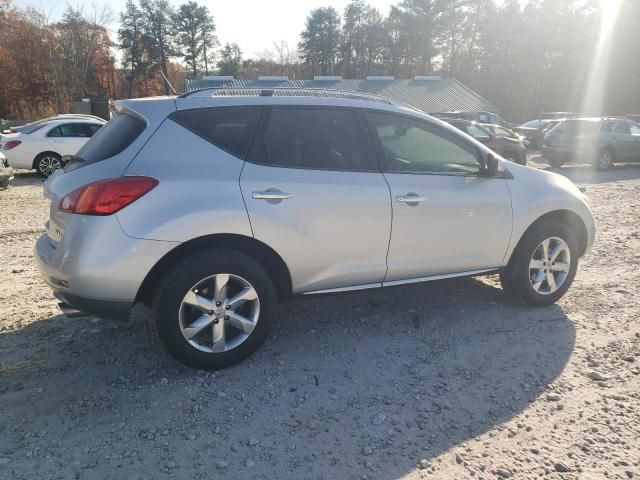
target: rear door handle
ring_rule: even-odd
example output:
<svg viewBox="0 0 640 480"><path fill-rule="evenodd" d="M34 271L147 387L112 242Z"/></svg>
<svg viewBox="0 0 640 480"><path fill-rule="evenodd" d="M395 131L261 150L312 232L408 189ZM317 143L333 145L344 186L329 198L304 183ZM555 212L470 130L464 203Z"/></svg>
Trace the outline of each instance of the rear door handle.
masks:
<svg viewBox="0 0 640 480"><path fill-rule="evenodd" d="M396 197L396 201L402 203L408 204L413 206L428 200L429 199L412 192L405 195Z"/></svg>
<svg viewBox="0 0 640 480"><path fill-rule="evenodd" d="M294 196L291 194L275 190L269 190L265 191L256 191L252 192L252 199L273 200L283 200L288 199Z"/></svg>

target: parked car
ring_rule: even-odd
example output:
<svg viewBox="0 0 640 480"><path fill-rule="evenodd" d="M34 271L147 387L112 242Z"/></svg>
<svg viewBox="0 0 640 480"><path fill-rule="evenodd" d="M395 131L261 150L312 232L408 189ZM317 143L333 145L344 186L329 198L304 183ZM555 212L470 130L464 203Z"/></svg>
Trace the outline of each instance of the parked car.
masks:
<svg viewBox="0 0 640 480"><path fill-rule="evenodd" d="M525 147L528 147L530 143L524 136L516 132L512 129L501 125L489 124L481 124L483 128L485 128L493 134L498 137L503 138L509 138L515 140L521 141Z"/></svg>
<svg viewBox="0 0 640 480"><path fill-rule="evenodd" d="M74 118L85 119L92 119L101 122L105 121L101 118L96 116L85 114L60 114L55 116L49 117L32 122L27 123L23 125L15 126L5 130L0 135L0 142L2 139L2 135L14 133L30 133L40 128L45 124L53 120L76 119Z"/></svg>
<svg viewBox="0 0 640 480"><path fill-rule="evenodd" d="M573 112L565 112L561 111L559 112L554 112L542 113L539 118L541 120L556 120L569 118L573 118L580 115Z"/></svg>
<svg viewBox="0 0 640 480"><path fill-rule="evenodd" d="M13 168L9 165L7 160L5 156L0 152L0 189L5 189L9 187L14 178L14 173Z"/></svg>
<svg viewBox="0 0 640 480"><path fill-rule="evenodd" d="M513 129L515 131L529 142L529 147L535 149L539 148L545 133L559 123L565 119L555 119L553 120L533 120Z"/></svg>
<svg viewBox="0 0 640 480"><path fill-rule="evenodd" d="M476 140L484 144L490 149L505 158L521 165L526 165L527 161L527 150L522 140L503 136L498 136L493 133L486 127L476 122L456 119L443 119L448 123L471 136Z"/></svg>
<svg viewBox="0 0 640 480"><path fill-rule="evenodd" d="M30 129L16 133L4 135L0 144L1 149L11 165L15 168L34 169L43 177L47 177L64 165L63 156L75 154L106 122L100 119L75 117L73 118L56 119L32 125Z"/></svg>
<svg viewBox="0 0 640 480"><path fill-rule="evenodd" d="M456 118L470 121L474 121L483 124L491 124L504 125L511 128L511 124L495 113L486 111L452 111L450 112L443 112L432 114L434 116L438 118Z"/></svg>
<svg viewBox="0 0 640 480"><path fill-rule="evenodd" d="M549 305L563 296L573 281L580 257L592 246L596 228L584 194L564 176L507 162L469 136L439 120L386 99L366 95L341 97L334 92L274 89L254 96L253 91L235 90L231 96L217 95L215 88L169 98L117 101L117 115L78 152L75 158L46 181L44 191L51 204L47 230L36 243L35 255L40 272L64 307L109 317L126 317L134 302L150 305L153 328L164 346L179 361L200 369L221 368L240 361L261 346L274 319L276 303L294 295L332 293L499 272L506 294L532 305Z"/></svg>
<svg viewBox="0 0 640 480"><path fill-rule="evenodd" d="M640 162L640 125L624 118L581 118L579 119L570 119L560 123L546 133L542 142L541 150L544 156L552 166L558 167L568 162L589 163L602 170L606 169L615 162Z"/></svg>
<svg viewBox="0 0 640 480"><path fill-rule="evenodd" d="M640 114L626 114L625 117L626 118L636 123L639 123L640 125Z"/></svg>

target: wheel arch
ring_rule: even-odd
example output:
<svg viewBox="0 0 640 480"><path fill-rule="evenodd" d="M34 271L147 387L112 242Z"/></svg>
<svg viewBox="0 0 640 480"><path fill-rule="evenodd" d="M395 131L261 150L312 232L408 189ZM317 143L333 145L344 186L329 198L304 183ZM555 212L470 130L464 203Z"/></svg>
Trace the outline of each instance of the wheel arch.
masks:
<svg viewBox="0 0 640 480"><path fill-rule="evenodd" d="M46 155L55 155L61 159L62 157L63 156L58 153L53 151L43 151L36 155L32 163L32 169L36 169L37 167L37 163L41 157L45 156Z"/></svg>
<svg viewBox="0 0 640 480"><path fill-rule="evenodd" d="M266 244L254 238L237 234L214 234L196 238L180 244L169 252L156 263L146 276L138 290L135 301L150 304L154 290L161 278L164 271L177 260L196 251L214 248L224 248L244 253L260 263L265 269L274 283L278 300L283 301L290 297L292 292L292 284L291 275L288 267L280 255Z"/></svg>
<svg viewBox="0 0 640 480"><path fill-rule="evenodd" d="M579 257L583 256L587 249L588 243L588 233L586 224L579 215L572 211L563 209L559 209L546 213L535 220L525 231L521 236L511 254L511 259L524 239L530 231L546 221L554 220L569 226L576 236L579 252Z"/></svg>

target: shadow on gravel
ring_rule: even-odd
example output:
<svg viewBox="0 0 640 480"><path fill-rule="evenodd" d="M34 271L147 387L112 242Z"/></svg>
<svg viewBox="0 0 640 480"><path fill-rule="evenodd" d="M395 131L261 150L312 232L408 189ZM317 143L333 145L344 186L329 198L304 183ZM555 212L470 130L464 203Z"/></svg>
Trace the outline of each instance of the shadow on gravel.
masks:
<svg viewBox="0 0 640 480"><path fill-rule="evenodd" d="M640 178L640 163L632 163L628 164L615 164L605 171L596 170L592 165L574 165L570 164L559 167L543 167L545 170L561 174L571 179L574 183L583 184L597 184L606 183L624 180L632 180Z"/></svg>
<svg viewBox="0 0 640 480"><path fill-rule="evenodd" d="M418 468L419 459L429 459L502 423L526 409L562 371L574 348L575 330L559 306L531 309L507 303L492 277L485 280L464 279L299 300L283 306L270 340L251 360L215 374L187 370L150 347L140 320L147 313L138 310L128 325L99 319L69 319L60 315L0 335L0 401L5 418L0 417L0 457L10 459L0 466L14 478L41 475L74 475L78 478L157 478L160 474L182 479L211 477L271 479L359 478L398 479Z"/></svg>
<svg viewBox="0 0 640 480"><path fill-rule="evenodd" d="M25 186L31 186L35 184L40 184L44 183L44 179L40 175L34 171L24 170L14 170L14 179L10 186L8 190L9 191L14 188L19 188Z"/></svg>

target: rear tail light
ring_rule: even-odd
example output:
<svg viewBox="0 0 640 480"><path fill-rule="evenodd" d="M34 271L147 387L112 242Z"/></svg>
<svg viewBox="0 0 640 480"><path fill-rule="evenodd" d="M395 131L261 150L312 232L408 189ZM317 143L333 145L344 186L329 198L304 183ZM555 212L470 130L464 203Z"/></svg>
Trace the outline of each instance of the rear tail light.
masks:
<svg viewBox="0 0 640 480"><path fill-rule="evenodd" d="M111 179L101 180L79 188L70 193L63 198L58 207L59 211L78 214L103 216L115 213L140 198L159 184L158 180L148 177L134 176Z"/></svg>
<svg viewBox="0 0 640 480"><path fill-rule="evenodd" d="M10 150L20 145L22 142L18 140L13 140L6 142L3 147L4 150Z"/></svg>

